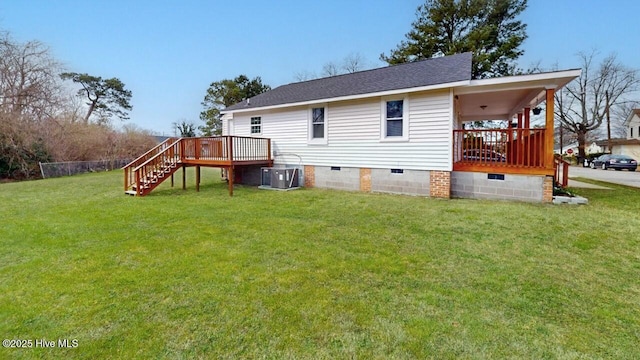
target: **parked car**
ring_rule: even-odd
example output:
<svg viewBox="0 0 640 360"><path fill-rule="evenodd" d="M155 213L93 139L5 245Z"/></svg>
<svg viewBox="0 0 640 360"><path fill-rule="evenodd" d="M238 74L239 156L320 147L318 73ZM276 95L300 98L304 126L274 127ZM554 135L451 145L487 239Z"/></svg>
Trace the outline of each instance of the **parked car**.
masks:
<svg viewBox="0 0 640 360"><path fill-rule="evenodd" d="M636 160L628 156L624 155L619 155L605 154L593 160L590 165L591 169L600 168L606 170L610 168L618 170L626 169L630 171L636 171L638 164Z"/></svg>
<svg viewBox="0 0 640 360"><path fill-rule="evenodd" d="M506 162L506 157L502 154L498 153L498 152L487 149L468 149L463 151L463 160L469 161L496 162Z"/></svg>

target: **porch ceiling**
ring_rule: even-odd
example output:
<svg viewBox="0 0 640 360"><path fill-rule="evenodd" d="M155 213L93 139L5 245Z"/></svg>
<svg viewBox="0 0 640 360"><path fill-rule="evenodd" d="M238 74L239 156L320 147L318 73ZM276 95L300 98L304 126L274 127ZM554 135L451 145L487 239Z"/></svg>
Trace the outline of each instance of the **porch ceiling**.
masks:
<svg viewBox="0 0 640 360"><path fill-rule="evenodd" d="M487 120L511 120L517 113L522 112L525 107L534 108L545 100L545 89L552 88L558 90L580 75L580 69L545 73L489 79L472 80L468 85L455 88L454 93L456 97L456 111L460 122Z"/></svg>

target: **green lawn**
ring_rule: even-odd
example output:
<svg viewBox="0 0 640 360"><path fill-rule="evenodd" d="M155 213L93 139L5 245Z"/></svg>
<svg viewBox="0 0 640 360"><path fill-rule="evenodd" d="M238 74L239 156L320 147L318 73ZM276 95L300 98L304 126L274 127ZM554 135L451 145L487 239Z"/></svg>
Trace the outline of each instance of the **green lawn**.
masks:
<svg viewBox="0 0 640 360"><path fill-rule="evenodd" d="M146 198L124 196L121 171L116 172L0 185L0 334L3 339L48 340L77 339L78 348L0 348L0 358L168 359L208 358L363 358L493 359L497 358L640 359L640 190L614 186L612 190L575 190L591 200L586 206L532 204L465 200L442 200L414 197L317 190L278 192L238 186L230 199L217 170L207 170L199 194L191 182L186 191L163 184Z"/></svg>

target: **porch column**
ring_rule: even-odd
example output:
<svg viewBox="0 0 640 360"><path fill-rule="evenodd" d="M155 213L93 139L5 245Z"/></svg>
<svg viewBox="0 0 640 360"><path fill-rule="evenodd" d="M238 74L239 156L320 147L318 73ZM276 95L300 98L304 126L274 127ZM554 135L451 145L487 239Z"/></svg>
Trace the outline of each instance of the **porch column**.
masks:
<svg viewBox="0 0 640 360"><path fill-rule="evenodd" d="M546 88L546 114L545 135L544 154L545 168L549 170L553 170L554 166L554 157L553 153L554 141L554 98L555 88Z"/></svg>
<svg viewBox="0 0 640 360"><path fill-rule="evenodd" d="M517 118L516 139L517 139L516 162L517 165L522 165L524 160L524 140L522 128L523 128L523 116L522 112L517 114Z"/></svg>
<svg viewBox="0 0 640 360"><path fill-rule="evenodd" d="M530 127L530 109L529 107L525 107L524 110L524 127L525 129L529 129Z"/></svg>

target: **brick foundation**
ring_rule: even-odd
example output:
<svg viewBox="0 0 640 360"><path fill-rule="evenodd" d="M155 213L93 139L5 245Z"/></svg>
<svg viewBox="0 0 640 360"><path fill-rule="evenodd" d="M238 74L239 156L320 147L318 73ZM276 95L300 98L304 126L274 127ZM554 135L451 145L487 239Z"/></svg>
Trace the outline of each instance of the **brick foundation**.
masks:
<svg viewBox="0 0 640 360"><path fill-rule="evenodd" d="M451 173L447 171L430 171L430 196L434 198L442 198L449 199L451 195Z"/></svg>
<svg viewBox="0 0 640 360"><path fill-rule="evenodd" d="M543 189L542 202L545 203L551 203L553 200L553 189L554 181L552 176L546 176L543 183Z"/></svg>
<svg viewBox="0 0 640 360"><path fill-rule="evenodd" d="M367 192L371 192L371 169L369 168L360 168L360 191Z"/></svg>
<svg viewBox="0 0 640 360"><path fill-rule="evenodd" d="M307 187L314 187L315 185L315 170L314 166L308 165L304 165L304 186Z"/></svg>

